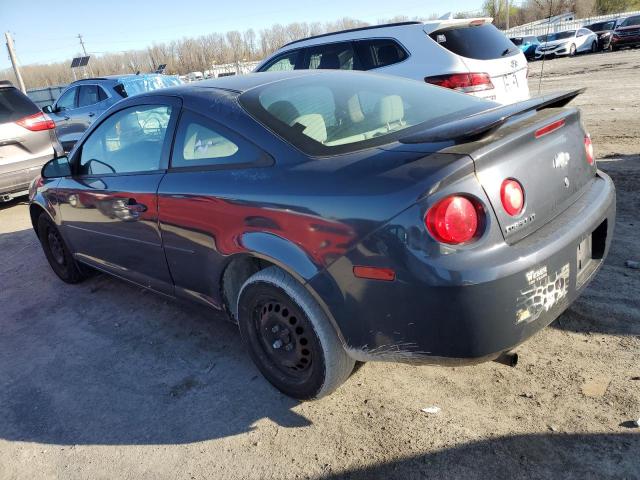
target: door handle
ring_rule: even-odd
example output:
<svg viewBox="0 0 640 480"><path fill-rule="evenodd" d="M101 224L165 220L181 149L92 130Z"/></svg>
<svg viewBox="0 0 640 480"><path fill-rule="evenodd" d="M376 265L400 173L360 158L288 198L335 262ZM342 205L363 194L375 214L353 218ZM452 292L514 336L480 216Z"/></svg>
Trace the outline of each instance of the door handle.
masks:
<svg viewBox="0 0 640 480"><path fill-rule="evenodd" d="M70 118L71 117L67 116L62 117L65 119L63 120L70 120Z"/></svg>
<svg viewBox="0 0 640 480"><path fill-rule="evenodd" d="M95 112L90 112L88 115L89 117L93 117L95 116Z"/></svg>
<svg viewBox="0 0 640 480"><path fill-rule="evenodd" d="M129 199L129 201L125 207L130 211L133 213L142 213L147 211L147 206L143 204L139 203L136 202L135 199Z"/></svg>

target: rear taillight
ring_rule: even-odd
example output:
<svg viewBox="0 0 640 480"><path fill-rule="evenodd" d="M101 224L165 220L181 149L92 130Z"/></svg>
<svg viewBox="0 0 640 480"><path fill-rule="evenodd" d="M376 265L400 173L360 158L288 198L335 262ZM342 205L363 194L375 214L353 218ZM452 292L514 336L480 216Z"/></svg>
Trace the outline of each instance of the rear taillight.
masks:
<svg viewBox="0 0 640 480"><path fill-rule="evenodd" d="M481 222L479 216L481 207L467 197L454 195L441 200L431 207L427 213L425 220L426 226L429 232L437 241L448 244L460 244L468 242L477 236Z"/></svg>
<svg viewBox="0 0 640 480"><path fill-rule="evenodd" d="M494 89L494 86L488 73L458 73L454 74L426 77L425 82L446 88L457 90L466 93L470 93Z"/></svg>
<svg viewBox="0 0 640 480"><path fill-rule="evenodd" d="M511 179L507 179L502 182L500 193L501 202L506 213L512 216L516 216L521 213L524 206L524 191L521 185L518 181Z"/></svg>
<svg viewBox="0 0 640 480"><path fill-rule="evenodd" d="M593 165L595 160L594 157L594 151L592 141L590 135L587 134L584 138L585 151L586 155L587 162L591 165Z"/></svg>
<svg viewBox="0 0 640 480"><path fill-rule="evenodd" d="M19 120L15 121L15 123L31 131L38 131L54 129L56 124L45 114L39 111L38 113L25 117Z"/></svg>

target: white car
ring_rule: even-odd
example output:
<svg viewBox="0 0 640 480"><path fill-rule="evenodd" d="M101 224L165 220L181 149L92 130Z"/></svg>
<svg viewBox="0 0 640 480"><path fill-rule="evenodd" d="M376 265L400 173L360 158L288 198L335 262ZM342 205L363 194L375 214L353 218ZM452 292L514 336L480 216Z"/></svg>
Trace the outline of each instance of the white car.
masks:
<svg viewBox="0 0 640 480"><path fill-rule="evenodd" d="M301 69L323 69L374 70L381 73L405 77L449 88L506 104L528 99L527 62L523 53L491 23L491 18L445 19L426 22L406 22L360 28L320 35L292 42L282 47L256 67L256 72Z"/></svg>
<svg viewBox="0 0 640 480"><path fill-rule="evenodd" d="M581 28L577 30L572 30L550 34L546 38L541 37L542 43L536 48L535 57L537 59L548 56L565 56L563 55L573 56L577 53L590 52L595 53L598 49L598 36L593 32L585 28Z"/></svg>

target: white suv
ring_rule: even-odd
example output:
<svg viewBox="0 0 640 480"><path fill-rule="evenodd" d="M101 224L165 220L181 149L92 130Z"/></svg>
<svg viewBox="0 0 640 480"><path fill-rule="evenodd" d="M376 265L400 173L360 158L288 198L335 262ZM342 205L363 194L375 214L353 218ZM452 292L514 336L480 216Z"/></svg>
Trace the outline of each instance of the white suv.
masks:
<svg viewBox="0 0 640 480"><path fill-rule="evenodd" d="M439 20L425 22L407 22L367 27L320 35L292 42L282 47L256 67L256 72L301 69L324 69L373 70L382 73L406 77L453 89L506 104L528 99L527 62L523 53L491 23L491 18Z"/></svg>

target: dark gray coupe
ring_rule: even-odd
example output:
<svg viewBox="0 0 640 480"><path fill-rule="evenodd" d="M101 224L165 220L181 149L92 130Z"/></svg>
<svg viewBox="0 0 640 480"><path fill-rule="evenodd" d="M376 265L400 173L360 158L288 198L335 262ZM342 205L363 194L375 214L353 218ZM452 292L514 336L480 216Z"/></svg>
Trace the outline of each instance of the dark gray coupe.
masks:
<svg viewBox="0 0 640 480"><path fill-rule="evenodd" d="M202 82L124 99L111 108L87 131L67 157L52 159L30 189L30 216L50 265L59 277L70 284L82 280L92 267L169 296L188 298L230 312L255 363L271 383L290 396L306 400L329 394L349 377L356 361L380 360L443 364L464 364L496 359L554 320L575 300L601 265L611 241L615 215L615 189L609 177L596 168L591 141L581 123L578 109L563 107L580 92L561 93L506 106L412 80L358 72L318 71L255 74Z"/></svg>

